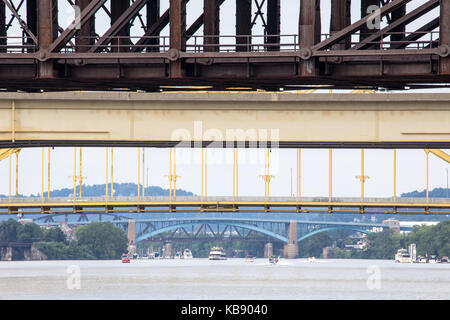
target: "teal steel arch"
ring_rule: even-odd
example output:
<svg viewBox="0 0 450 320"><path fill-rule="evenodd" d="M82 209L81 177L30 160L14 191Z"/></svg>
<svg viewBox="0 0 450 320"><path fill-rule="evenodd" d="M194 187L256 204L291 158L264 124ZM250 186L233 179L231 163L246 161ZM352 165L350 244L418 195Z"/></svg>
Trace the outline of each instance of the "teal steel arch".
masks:
<svg viewBox="0 0 450 320"><path fill-rule="evenodd" d="M245 224L239 223L227 222L220 224L225 224L231 226L240 227L246 229L255 231L276 239L281 241L287 243L289 242L287 238L278 234L252 225ZM200 224L203 222L192 222L190 223L186 223L169 226L143 234L136 239L136 242L139 242L162 233L175 230L179 228L192 226Z"/></svg>
<svg viewBox="0 0 450 320"><path fill-rule="evenodd" d="M296 241L300 242L316 234L327 231L340 230L348 230L369 234L371 233L371 231L362 229L360 228L349 226L336 226L334 227L330 227L318 229L314 231L304 235L297 239L299 240Z"/></svg>

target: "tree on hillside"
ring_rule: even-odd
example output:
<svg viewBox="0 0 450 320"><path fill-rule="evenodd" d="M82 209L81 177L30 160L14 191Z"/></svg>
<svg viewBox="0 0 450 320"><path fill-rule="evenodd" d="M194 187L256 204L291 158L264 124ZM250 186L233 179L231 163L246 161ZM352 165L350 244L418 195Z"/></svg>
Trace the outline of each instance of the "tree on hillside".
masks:
<svg viewBox="0 0 450 320"><path fill-rule="evenodd" d="M127 251L127 236L123 230L109 222L103 223L97 222L93 222L85 226L78 227L76 231L77 241L79 245L84 246L89 249L96 258L104 260L111 259L119 259L123 253Z"/></svg>
<svg viewBox="0 0 450 320"><path fill-rule="evenodd" d="M66 236L62 230L58 227L54 227L44 230L43 235L43 241L48 242L60 242L65 243L66 241Z"/></svg>

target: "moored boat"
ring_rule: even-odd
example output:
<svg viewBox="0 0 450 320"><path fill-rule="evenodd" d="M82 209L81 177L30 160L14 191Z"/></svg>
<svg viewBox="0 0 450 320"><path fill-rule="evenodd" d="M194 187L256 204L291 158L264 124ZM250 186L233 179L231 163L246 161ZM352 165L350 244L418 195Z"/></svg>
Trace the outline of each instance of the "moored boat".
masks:
<svg viewBox="0 0 450 320"><path fill-rule="evenodd" d="M209 256L209 260L226 260L226 254L223 248L219 247L212 247Z"/></svg>
<svg viewBox="0 0 450 320"><path fill-rule="evenodd" d="M129 254L123 254L121 258L122 263L130 263L130 259Z"/></svg>
<svg viewBox="0 0 450 320"><path fill-rule="evenodd" d="M185 249L183 253L184 260L185 259L191 259L193 258L192 251L191 253L190 249Z"/></svg>
<svg viewBox="0 0 450 320"><path fill-rule="evenodd" d="M412 259L410 255L407 250L402 248L398 250L395 256L395 262L398 263L412 263Z"/></svg>
<svg viewBox="0 0 450 320"><path fill-rule="evenodd" d="M273 264L277 264L279 261L279 257L271 256L269 258L269 263Z"/></svg>

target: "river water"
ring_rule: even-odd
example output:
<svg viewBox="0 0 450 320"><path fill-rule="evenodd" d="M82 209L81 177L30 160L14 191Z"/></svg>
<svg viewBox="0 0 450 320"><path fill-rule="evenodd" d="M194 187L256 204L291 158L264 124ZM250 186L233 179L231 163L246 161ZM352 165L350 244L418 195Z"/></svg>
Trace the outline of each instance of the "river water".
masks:
<svg viewBox="0 0 450 320"><path fill-rule="evenodd" d="M437 300L450 298L450 264L400 264L385 260L348 260L332 259L309 262L305 259L282 260L276 265L269 264L267 259L261 258L249 263L242 259L230 259L223 261L210 261L206 259L178 260L132 260L130 264L123 264L120 260L114 261L44 261L0 262L0 299L51 300L67 299L72 300L84 299L155 300L267 300L352 299L374 300L379 299L418 299Z"/></svg>

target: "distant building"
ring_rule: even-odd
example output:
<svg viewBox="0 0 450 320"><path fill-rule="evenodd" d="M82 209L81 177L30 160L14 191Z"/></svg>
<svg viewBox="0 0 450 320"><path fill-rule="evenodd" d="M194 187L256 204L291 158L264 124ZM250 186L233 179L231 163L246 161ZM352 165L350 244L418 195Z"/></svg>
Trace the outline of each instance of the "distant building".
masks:
<svg viewBox="0 0 450 320"><path fill-rule="evenodd" d="M392 219L388 219L381 222L384 224L388 224L390 230L394 231L395 232L400 233L400 221L398 220Z"/></svg>

